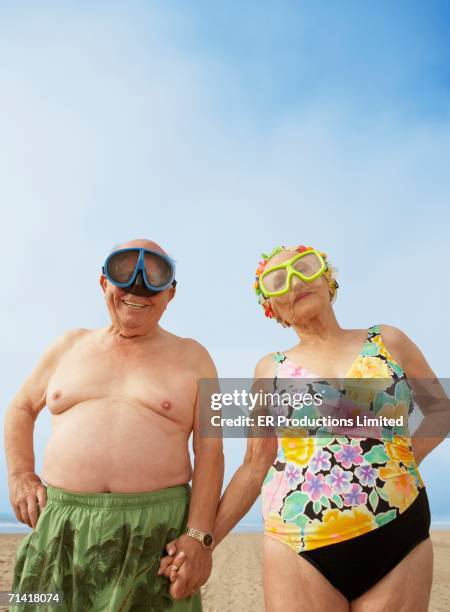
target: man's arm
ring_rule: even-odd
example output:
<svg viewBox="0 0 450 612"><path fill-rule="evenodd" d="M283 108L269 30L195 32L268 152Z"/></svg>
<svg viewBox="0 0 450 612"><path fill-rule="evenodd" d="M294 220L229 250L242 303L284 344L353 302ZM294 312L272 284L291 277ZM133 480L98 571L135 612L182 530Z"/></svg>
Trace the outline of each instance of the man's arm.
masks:
<svg viewBox="0 0 450 612"><path fill-rule="evenodd" d="M256 438L248 439L246 454L243 463L238 469L229 483L219 505L216 521L214 526L215 546L217 546L234 527L248 512L260 494L263 482L276 456L277 442L276 438Z"/></svg>
<svg viewBox="0 0 450 612"><path fill-rule="evenodd" d="M201 410L206 409L200 405L200 393L197 391L194 413L193 426L193 441L194 463L192 482L192 489L187 526L205 532L212 533L223 483L224 467L223 446L221 437L214 438L201 436ZM171 595L175 598L186 597L205 583L209 576L212 568L212 553L197 540L187 535L183 535L166 546L168 551L177 552L180 557L185 559L183 589L171 587ZM205 349L195 342L194 353L198 379L217 379L217 371L211 358Z"/></svg>
<svg viewBox="0 0 450 612"><path fill-rule="evenodd" d="M48 382L56 366L61 355L73 341L74 337L78 335L79 330L74 330L59 338L48 347L29 377L25 381L13 399L6 413L4 425L4 443L8 474L8 481L11 504L18 520L34 528L37 522L39 511L46 505L46 489L35 472L35 461L33 445L34 424L40 411L45 407Z"/></svg>
<svg viewBox="0 0 450 612"><path fill-rule="evenodd" d="M205 411L209 407L201 406L200 393L198 389L196 401L193 426L193 440L194 466L192 482L192 493L187 525L205 532L212 533L218 505L223 484L224 466L223 446L221 437L207 437L201 434L201 422L202 416L201 411ZM214 363L206 350L201 347L200 360L199 379L217 379L217 373Z"/></svg>

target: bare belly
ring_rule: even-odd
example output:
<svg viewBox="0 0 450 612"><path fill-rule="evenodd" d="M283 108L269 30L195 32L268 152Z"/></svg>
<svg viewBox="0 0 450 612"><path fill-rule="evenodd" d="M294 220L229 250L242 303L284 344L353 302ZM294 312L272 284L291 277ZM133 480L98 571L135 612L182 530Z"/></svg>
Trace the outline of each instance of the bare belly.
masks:
<svg viewBox="0 0 450 612"><path fill-rule="evenodd" d="M159 415L147 407L102 399L82 403L72 407L61 414L53 415L52 435L45 450L42 476L45 483L57 487L80 492L137 492L152 491L189 482L192 473L188 446L188 433L181 425L170 418Z"/></svg>

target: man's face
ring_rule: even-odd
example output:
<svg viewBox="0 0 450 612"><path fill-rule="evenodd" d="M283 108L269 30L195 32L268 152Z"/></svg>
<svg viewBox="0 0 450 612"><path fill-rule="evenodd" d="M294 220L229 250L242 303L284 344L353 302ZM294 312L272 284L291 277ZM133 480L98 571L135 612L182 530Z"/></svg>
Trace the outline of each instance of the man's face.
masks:
<svg viewBox="0 0 450 612"><path fill-rule="evenodd" d="M136 295L127 292L127 288L122 288L112 285L102 273L100 283L104 292L106 302L113 326L120 330L122 335L132 336L137 335L144 335L152 331L156 327L168 304L175 294L175 290L172 286L152 296ZM129 247L150 249L164 254L163 250L156 243L145 240L134 240L121 245L120 248L129 248Z"/></svg>

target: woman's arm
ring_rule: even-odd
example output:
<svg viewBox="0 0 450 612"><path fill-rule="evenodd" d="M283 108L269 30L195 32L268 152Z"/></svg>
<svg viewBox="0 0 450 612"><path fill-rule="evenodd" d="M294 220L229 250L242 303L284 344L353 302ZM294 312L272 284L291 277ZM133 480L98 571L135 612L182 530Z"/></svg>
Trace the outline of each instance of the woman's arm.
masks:
<svg viewBox="0 0 450 612"><path fill-rule="evenodd" d="M385 345L388 350L403 369L408 377L408 381L414 392L417 403L424 416L423 420L412 436L412 446L417 465L439 444L445 439L450 428L450 401L439 380L429 365L423 354L414 342L403 332L399 329L388 325L382 325L382 333Z"/></svg>
<svg viewBox="0 0 450 612"><path fill-rule="evenodd" d="M275 431L268 431L267 428L255 426L250 432L252 437L248 437L246 453L242 464L235 473L227 487L220 501L214 527L215 546L217 546L233 528L248 512L260 494L263 482L269 469L276 457L278 444ZM255 367L254 380L252 387L252 392L267 391L272 389L273 371L273 359L271 353L262 358ZM251 414L257 423L258 414L267 412L264 407L257 406Z"/></svg>
<svg viewBox="0 0 450 612"><path fill-rule="evenodd" d="M273 437L255 438L248 439L246 455L243 462L234 475L227 487L220 501L214 527L215 546L217 546L232 529L248 512L260 494L262 485L265 477L276 456L277 448L277 440Z"/></svg>

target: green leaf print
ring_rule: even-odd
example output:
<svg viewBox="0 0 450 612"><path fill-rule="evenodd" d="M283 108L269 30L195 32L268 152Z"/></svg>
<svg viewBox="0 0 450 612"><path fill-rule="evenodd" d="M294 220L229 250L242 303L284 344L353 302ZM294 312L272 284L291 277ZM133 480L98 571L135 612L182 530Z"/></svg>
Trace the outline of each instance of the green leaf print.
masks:
<svg viewBox="0 0 450 612"><path fill-rule="evenodd" d="M380 526L384 525L392 520L396 517L397 513L395 509L394 509L383 513L381 513L375 516L375 520L378 526Z"/></svg>
<svg viewBox="0 0 450 612"><path fill-rule="evenodd" d="M61 532L52 538L44 550L39 550L31 544L27 551L27 557L28 561L27 565L23 567L25 574L20 583L19 590L29 592L50 592L52 585L55 586L55 576L59 576L70 569L72 562L74 547L74 539L76 531L72 526L69 520L64 522ZM36 540L36 547L38 544L38 540Z"/></svg>
<svg viewBox="0 0 450 612"><path fill-rule="evenodd" d="M292 522L297 516L302 514L304 510L305 506L308 501L308 495L299 491L295 491L286 498L283 509L281 515L284 520Z"/></svg>
<svg viewBox="0 0 450 612"><path fill-rule="evenodd" d="M300 408L297 408L293 411L292 416L293 419L305 417L309 419L314 419L318 417L316 407L312 405L310 406L305 405Z"/></svg>
<svg viewBox="0 0 450 612"><path fill-rule="evenodd" d="M308 522L309 521L308 517L303 514L299 514L295 519L296 520L290 521L300 527L303 530Z"/></svg>
<svg viewBox="0 0 450 612"><path fill-rule="evenodd" d="M321 504L319 501L315 501L313 504L313 509L316 514L318 514L321 510L322 505Z"/></svg>
<svg viewBox="0 0 450 612"><path fill-rule="evenodd" d="M174 604L170 596L167 592L167 588L161 587L159 591L155 592L152 587L146 583L142 583L135 589L131 600L131 604L129 608L129 612L164 612L171 609Z"/></svg>
<svg viewBox="0 0 450 612"><path fill-rule="evenodd" d="M411 392L409 386L405 380L400 380L402 381L398 382L395 388L395 397L397 401L403 402L407 405L409 405L411 398Z"/></svg>
<svg viewBox="0 0 450 612"><path fill-rule="evenodd" d="M364 459L370 464L377 463L381 464L386 462L389 458L384 449L384 445L380 444L372 447L372 449L363 455Z"/></svg>
<svg viewBox="0 0 450 612"><path fill-rule="evenodd" d="M328 447L331 451L335 453L335 452L339 452L341 450L341 446L338 444L333 444Z"/></svg>
<svg viewBox="0 0 450 612"><path fill-rule="evenodd" d="M154 612L164 612L172 607L173 603L168 593L168 585L165 579L155 576L165 543L179 535L175 529L169 529L163 524L156 525L152 530L150 535L142 532L141 528L133 529L130 524L125 523L115 530L109 538L92 546L77 559L74 544L76 531L68 519L57 536L52 538L48 544L32 537L20 551L15 570L14 587L16 591L39 592L64 591L66 612L82 612L94 610L100 612L112 609L119 611L132 610L150 610ZM39 605L37 612L46 608Z"/></svg>
<svg viewBox="0 0 450 612"><path fill-rule="evenodd" d="M65 599L69 602L74 601L74 610L91 610L93 605L93 601L98 591L101 590L92 578L92 566L82 566L74 563L72 574L67 574L64 578L64 583L66 590L64 591Z"/></svg>
<svg viewBox="0 0 450 612"><path fill-rule="evenodd" d="M386 403L391 404L393 403L394 399L393 397L384 391L383 391L376 394L373 404L373 411L376 413L383 408L383 407Z"/></svg>
<svg viewBox="0 0 450 612"><path fill-rule="evenodd" d="M327 497L326 497L322 495L320 499L320 501L322 505L328 508L330 507L330 503Z"/></svg>
<svg viewBox="0 0 450 612"><path fill-rule="evenodd" d="M15 571L13 581L12 591L19 591L19 586L20 578L22 575L26 559L28 554L35 554L35 549L32 544L32 540L36 537L36 533L34 530L30 535L24 538L17 551L17 558L15 567Z"/></svg>
<svg viewBox="0 0 450 612"><path fill-rule="evenodd" d="M399 365L388 359L387 362L388 365L400 378L404 373L401 367Z"/></svg>
<svg viewBox="0 0 450 612"><path fill-rule="evenodd" d="M378 493L379 496L386 501L388 501L389 498L387 493L384 492L382 488L378 487L376 487L376 489Z"/></svg>
<svg viewBox="0 0 450 612"><path fill-rule="evenodd" d="M332 498L331 498L338 507L341 508L343 507L343 502L341 498L337 493L333 494Z"/></svg>
<svg viewBox="0 0 450 612"><path fill-rule="evenodd" d="M333 442L335 438L333 437L323 437L319 435L316 438L315 442L316 446L322 447L327 446ZM318 435L320 430L317 431Z"/></svg>
<svg viewBox="0 0 450 612"><path fill-rule="evenodd" d="M361 356L375 356L379 354L379 347L375 342L371 342L367 341L364 346L361 352Z"/></svg>
<svg viewBox="0 0 450 612"><path fill-rule="evenodd" d="M378 505L379 499L379 497L374 489L372 491L369 496L369 501L371 505L374 512L375 512Z"/></svg>

